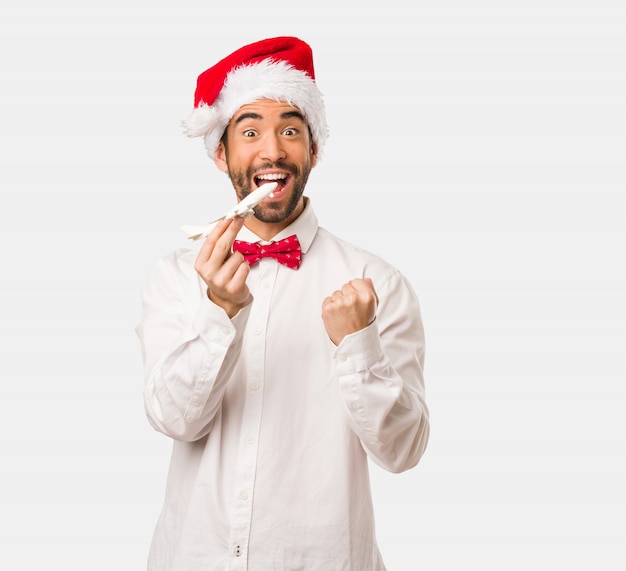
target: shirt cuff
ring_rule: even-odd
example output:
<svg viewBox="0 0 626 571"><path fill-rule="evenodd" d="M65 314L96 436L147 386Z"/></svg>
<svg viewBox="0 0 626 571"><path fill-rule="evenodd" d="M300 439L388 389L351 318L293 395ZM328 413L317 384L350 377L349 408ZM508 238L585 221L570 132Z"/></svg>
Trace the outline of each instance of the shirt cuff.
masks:
<svg viewBox="0 0 626 571"><path fill-rule="evenodd" d="M337 368L337 372L340 376L368 370L383 358L383 353L379 338L379 336L376 319L371 324L361 330L346 336L344 338L336 349L334 356Z"/></svg>
<svg viewBox="0 0 626 571"><path fill-rule="evenodd" d="M199 336L209 336L217 330L221 332L223 336L232 337L235 343L242 338L251 308L251 303L244 307L231 319L222 308L212 302L205 296L202 300L197 313L193 321L193 328Z"/></svg>

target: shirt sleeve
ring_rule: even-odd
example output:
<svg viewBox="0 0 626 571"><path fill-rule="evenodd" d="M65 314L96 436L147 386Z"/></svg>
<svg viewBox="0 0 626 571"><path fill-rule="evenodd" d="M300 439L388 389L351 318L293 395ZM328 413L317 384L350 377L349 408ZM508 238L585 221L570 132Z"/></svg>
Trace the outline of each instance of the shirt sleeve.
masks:
<svg viewBox="0 0 626 571"><path fill-rule="evenodd" d="M177 440L194 441L208 434L220 407L226 386L241 350L243 332L249 312L249 306L243 309L231 320L224 311L209 300L196 274L189 272L174 253L159 262L147 281L141 296L142 308L141 319L136 329L141 345L144 369L144 404L148 420L155 429Z"/></svg>
<svg viewBox="0 0 626 571"><path fill-rule="evenodd" d="M336 349L334 356L340 389L345 403L351 425L371 459L386 470L393 472L401 472L416 466L425 451L429 435L429 413L426 405L423 371L425 342L419 302L411 286L399 272L395 272L375 286L380 299L376 319L366 328L345 337Z"/></svg>

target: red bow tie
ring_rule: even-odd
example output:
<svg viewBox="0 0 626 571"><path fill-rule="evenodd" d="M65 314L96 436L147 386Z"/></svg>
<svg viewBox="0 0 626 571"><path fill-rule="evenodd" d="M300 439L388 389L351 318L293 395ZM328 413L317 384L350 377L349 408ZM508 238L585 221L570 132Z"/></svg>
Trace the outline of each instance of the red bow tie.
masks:
<svg viewBox="0 0 626 571"><path fill-rule="evenodd" d="M276 259L280 263L292 269L298 269L301 263L301 247L297 237L295 234L278 241L268 243L270 244L252 243L243 241L235 240L233 244L233 251L242 253L246 261L252 266L262 258L269 257Z"/></svg>

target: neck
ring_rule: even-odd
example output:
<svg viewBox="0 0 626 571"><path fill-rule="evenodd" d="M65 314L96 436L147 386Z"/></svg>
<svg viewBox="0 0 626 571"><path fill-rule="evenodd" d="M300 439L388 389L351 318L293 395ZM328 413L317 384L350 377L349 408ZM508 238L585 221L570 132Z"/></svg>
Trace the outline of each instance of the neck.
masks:
<svg viewBox="0 0 626 571"><path fill-rule="evenodd" d="M258 219L253 215L246 218L245 221L245 227L265 241L270 241L278 234L298 218L305 208L306 198L303 198L298 206L288 218L282 221L273 223L271 222L264 222Z"/></svg>

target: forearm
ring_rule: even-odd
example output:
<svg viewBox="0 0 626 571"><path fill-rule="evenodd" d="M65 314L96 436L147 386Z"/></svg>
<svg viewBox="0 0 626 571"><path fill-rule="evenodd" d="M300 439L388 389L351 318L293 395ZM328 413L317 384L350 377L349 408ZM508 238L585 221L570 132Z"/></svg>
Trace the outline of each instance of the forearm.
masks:
<svg viewBox="0 0 626 571"><path fill-rule="evenodd" d="M154 361L154 365L146 370L144 393L144 401L147 417L154 428L175 439L190 441L199 439L210 431L217 412L220 408L225 389L241 349L241 340L234 327L223 324L212 328L207 331L200 332L192 325L185 329L170 350L163 353ZM149 355L152 349L146 344L146 351Z"/></svg>
<svg viewBox="0 0 626 571"><path fill-rule="evenodd" d="M391 472L401 472L416 465L425 451L429 434L428 410L424 398L422 370L418 355L405 355L404 361L395 367L384 353L375 322L366 329L346 338L338 348L335 358L339 384L352 426L372 460Z"/></svg>
<svg viewBox="0 0 626 571"><path fill-rule="evenodd" d="M142 293L142 318L136 330L141 344L145 378L144 399L147 418L156 429L176 439L193 441L207 434L220 407L225 387L238 358L249 309L244 309L231 320L225 312L206 297L206 289L196 275L180 271L181 262L176 257L158 264Z"/></svg>

